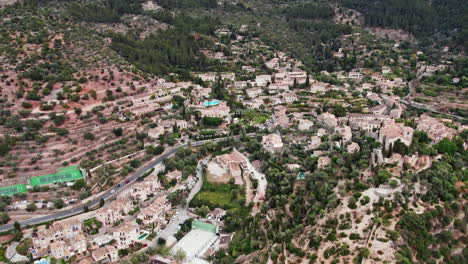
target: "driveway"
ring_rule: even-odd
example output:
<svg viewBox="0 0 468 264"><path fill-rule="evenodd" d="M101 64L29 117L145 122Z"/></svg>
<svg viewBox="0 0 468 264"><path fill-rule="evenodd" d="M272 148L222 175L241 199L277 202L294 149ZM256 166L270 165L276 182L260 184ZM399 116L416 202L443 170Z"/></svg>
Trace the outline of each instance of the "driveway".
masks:
<svg viewBox="0 0 468 264"><path fill-rule="evenodd" d="M157 236L151 241L150 246L152 247L156 247L158 238L162 238L166 239L171 236L175 235L179 229L179 226L184 223L188 219L192 217L188 213L188 206L190 202L201 189L203 183L202 170L202 166L207 164L209 158L199 161L196 171L197 181L195 185L191 190L187 197L185 204L179 204L176 210L177 214L176 220L171 220L165 229Z"/></svg>

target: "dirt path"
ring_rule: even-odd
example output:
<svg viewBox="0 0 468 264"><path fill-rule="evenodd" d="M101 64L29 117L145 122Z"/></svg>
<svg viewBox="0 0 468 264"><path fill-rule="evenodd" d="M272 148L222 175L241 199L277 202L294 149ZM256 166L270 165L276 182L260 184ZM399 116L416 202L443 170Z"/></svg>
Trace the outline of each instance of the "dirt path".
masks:
<svg viewBox="0 0 468 264"><path fill-rule="evenodd" d="M257 171L255 168L248 159L249 158L245 157L242 153L240 153L244 159L248 160L247 165L247 169L248 169L250 173L244 173L244 179L246 183L247 183L247 181L250 183L250 177L257 180L258 183L255 195L252 199L250 200L254 202L254 206L252 210L252 214L254 215L258 213L260 211L259 204L260 201L264 200L266 191L267 183L267 181L265 175ZM246 184L246 193L250 193L249 192L253 193L253 190L248 190L252 185L250 184ZM248 200L249 198L245 199Z"/></svg>

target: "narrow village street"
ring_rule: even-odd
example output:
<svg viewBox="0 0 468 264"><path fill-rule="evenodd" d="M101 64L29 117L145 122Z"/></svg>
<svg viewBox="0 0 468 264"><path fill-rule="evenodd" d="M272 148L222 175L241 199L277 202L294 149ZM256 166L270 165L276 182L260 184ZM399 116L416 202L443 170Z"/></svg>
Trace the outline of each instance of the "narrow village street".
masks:
<svg viewBox="0 0 468 264"><path fill-rule="evenodd" d="M196 184L193 187L187 197L185 204L181 204L177 206L176 212L176 219L170 221L166 228L155 237L151 242L149 246L153 247L157 247L157 242L159 238L167 239L175 234L179 230L179 226L185 222L190 217L188 213L188 207L190 202L200 190L203 184L202 166L207 164L209 158L204 159L199 162L196 170L197 180Z"/></svg>

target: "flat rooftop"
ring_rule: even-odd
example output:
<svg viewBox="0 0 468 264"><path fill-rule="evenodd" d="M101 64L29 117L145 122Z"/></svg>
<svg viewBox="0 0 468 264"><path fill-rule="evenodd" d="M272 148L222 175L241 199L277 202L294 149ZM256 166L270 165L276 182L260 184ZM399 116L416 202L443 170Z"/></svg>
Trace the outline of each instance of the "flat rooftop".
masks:
<svg viewBox="0 0 468 264"><path fill-rule="evenodd" d="M171 251L174 253L180 249L185 250L186 256L185 260L189 261L193 259L205 248L210 245L210 241L211 242L217 237L215 233L207 231L200 229L192 229L189 233L182 238L172 249Z"/></svg>

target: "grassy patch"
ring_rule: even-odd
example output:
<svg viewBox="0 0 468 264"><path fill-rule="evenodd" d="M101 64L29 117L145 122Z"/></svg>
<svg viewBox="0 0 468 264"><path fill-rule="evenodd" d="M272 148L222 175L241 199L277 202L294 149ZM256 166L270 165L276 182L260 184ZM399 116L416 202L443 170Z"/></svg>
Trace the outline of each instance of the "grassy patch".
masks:
<svg viewBox="0 0 468 264"><path fill-rule="evenodd" d="M254 111L245 111L242 117L242 122L244 125L248 125L252 123L252 122L258 124L262 124L264 123L271 118L271 115L267 113L260 112Z"/></svg>
<svg viewBox="0 0 468 264"><path fill-rule="evenodd" d="M225 209L231 209L240 208L244 206L245 200L245 191L243 187L232 184L219 183L215 183L208 181L206 176L206 172L204 172L204 179L202 187L198 194L194 198L190 203L190 207L200 207L204 205L208 206L211 209L218 207Z"/></svg>
<svg viewBox="0 0 468 264"><path fill-rule="evenodd" d="M263 124L268 120L272 117L271 116L267 114L260 114L255 117L254 122L258 124Z"/></svg>
<svg viewBox="0 0 468 264"><path fill-rule="evenodd" d="M210 201L210 203L216 204L221 206L222 207L230 207L231 201L231 195L228 193L224 193L217 191L204 191L197 195L198 199L202 201L207 200L205 201Z"/></svg>

